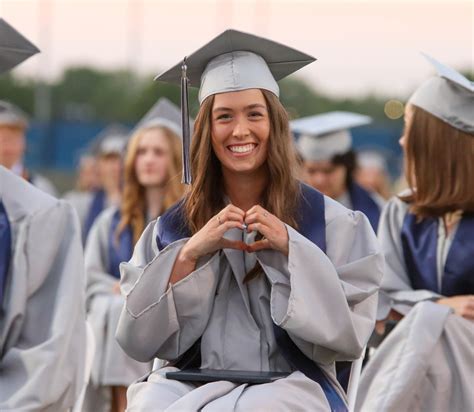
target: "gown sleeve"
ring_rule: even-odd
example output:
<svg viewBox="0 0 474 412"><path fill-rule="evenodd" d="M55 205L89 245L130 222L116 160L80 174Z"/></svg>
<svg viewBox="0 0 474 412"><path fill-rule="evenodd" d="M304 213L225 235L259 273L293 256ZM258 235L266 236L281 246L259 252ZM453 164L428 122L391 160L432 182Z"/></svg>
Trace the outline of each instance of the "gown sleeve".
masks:
<svg viewBox="0 0 474 412"><path fill-rule="evenodd" d="M7 303L5 316L0 324L0 328L8 327L0 356L0 410L5 411L33 410L52 411L66 410L72 407L84 384L84 369L86 340L85 332L84 285L84 265L79 224L77 215L70 205L63 201L56 201L54 205L27 218L17 228L12 265L13 271L10 285L11 299Z"/></svg>
<svg viewBox="0 0 474 412"><path fill-rule="evenodd" d="M328 364L334 361L357 359L361 354L374 328L379 286L383 271L383 259L377 239L367 218L360 212L353 212L331 202L326 207L326 232L327 254L293 228L287 225L289 237L289 257L272 250L258 252L258 259L271 283L271 314L274 322L286 330L294 341L308 357L319 363Z"/></svg>
<svg viewBox="0 0 474 412"><path fill-rule="evenodd" d="M219 252L200 260L195 271L174 285L169 285L169 279L176 259L187 238L176 241L159 252L156 247L156 227L159 223L159 219L157 224L150 223L137 244L130 262L121 264L121 287L126 299L125 305L122 310L116 335L119 344L130 357L143 362L151 360L155 357L166 360L175 360L192 346L194 342L202 336L209 319L212 309L218 281L221 261Z"/></svg>

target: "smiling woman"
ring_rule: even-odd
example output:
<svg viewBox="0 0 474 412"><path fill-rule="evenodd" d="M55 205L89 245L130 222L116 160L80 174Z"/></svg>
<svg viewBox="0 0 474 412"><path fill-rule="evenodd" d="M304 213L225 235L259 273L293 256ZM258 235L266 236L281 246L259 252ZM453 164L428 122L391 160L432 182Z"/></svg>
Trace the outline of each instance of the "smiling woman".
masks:
<svg viewBox="0 0 474 412"><path fill-rule="evenodd" d="M252 192L262 192L263 187L268 186L262 201L263 206L289 224L295 225L294 216L299 185L293 176L296 170L296 159L293 146L289 138L288 115L275 95L265 90L249 89L242 91L227 93L210 96L204 101L196 121L195 136L201 136L192 140L192 170L195 180L186 199L186 208L191 229L196 232L213 216L225 206L225 201L216 189L226 182L233 182L225 191L230 196L229 190L242 194L248 193L249 197L241 207L247 211L252 205ZM245 152L246 147L252 147L250 151Z"/></svg>
<svg viewBox="0 0 474 412"><path fill-rule="evenodd" d="M121 287L126 299L117 331L117 339L125 351L137 360L147 361L157 357L169 363L130 387L127 394L129 410L227 410L238 411L261 410L294 410L347 411L344 392L336 379L335 360L354 360L360 356L374 325L377 291L381 276L382 261L373 232L367 219L362 213L352 212L297 180L294 154L287 115L278 98L279 92L277 81L313 60L310 56L271 41L244 33L228 30L186 59L191 83L200 82L200 109L196 120L191 150L192 185L185 197L145 230L129 263L122 265ZM180 64L159 78L179 82L182 69ZM200 373L192 372L188 368L201 369ZM212 382L201 385L201 378Z"/></svg>

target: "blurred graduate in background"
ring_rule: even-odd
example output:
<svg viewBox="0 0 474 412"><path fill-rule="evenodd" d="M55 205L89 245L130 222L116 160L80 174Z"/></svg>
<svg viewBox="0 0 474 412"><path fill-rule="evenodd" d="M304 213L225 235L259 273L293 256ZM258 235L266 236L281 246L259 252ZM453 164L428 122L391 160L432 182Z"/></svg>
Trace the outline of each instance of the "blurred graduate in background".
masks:
<svg viewBox="0 0 474 412"><path fill-rule="evenodd" d="M86 326L84 302L84 267L79 224L76 213L68 203L57 199L41 191L3 166L0 166L0 410L23 411L65 411L73 407L84 387L85 378L84 373L86 342ZM0 74L40 51L0 17ZM15 148L13 156L9 158L9 165L17 165L22 151ZM22 127L12 137L13 145L22 145ZM0 146L3 150L3 141Z"/></svg>
<svg viewBox="0 0 474 412"><path fill-rule="evenodd" d="M80 220L81 228L84 228L87 217L94 193L99 190L100 184L97 161L94 155L90 153L86 153L81 156L78 163L76 184L74 189L67 192L62 197L69 202L75 209Z"/></svg>
<svg viewBox="0 0 474 412"><path fill-rule="evenodd" d="M95 139L90 150L96 157L99 181L99 189L95 191L88 206L83 228L83 240L86 241L89 232L95 220L102 211L109 207L115 206L119 206L121 198L122 188L123 157L128 137L128 130L122 126L113 124L104 129ZM84 214L81 211L80 215Z"/></svg>
<svg viewBox="0 0 474 412"><path fill-rule="evenodd" d="M151 370L152 364L148 362L139 362L127 356L115 340L115 333L125 298L120 293L119 281L120 277L119 266L121 262L127 262L132 255L134 246L148 223L161 215L164 211L181 198L184 186L181 182L181 149L180 110L166 99L160 99L137 125L131 134L125 157L123 194L119 205L108 208L99 215L92 227L87 240L85 258L87 281L87 298L88 318L96 335L97 347L86 403L86 410L93 412L103 411L124 411L126 404L126 390L129 385Z"/></svg>
<svg viewBox="0 0 474 412"><path fill-rule="evenodd" d="M356 182L365 189L371 192L376 193L385 200L388 200L392 194L390 177L388 172L387 161L383 154L375 150L361 150L356 152L357 165L354 177Z"/></svg>
<svg viewBox="0 0 474 412"><path fill-rule="evenodd" d="M352 137L349 129L371 123L370 117L350 112L331 112L297 119L290 122L291 128L297 139L296 147L302 162L302 177L306 183L352 210L362 211L369 219L373 228L377 229L380 212L384 202L380 196L363 188L355 182L354 176L357 165L356 155L352 148Z"/></svg>
<svg viewBox="0 0 474 412"><path fill-rule="evenodd" d="M9 102L0 100L0 164L8 169L12 170L16 174L25 179L41 190L53 196L57 197L57 192L54 186L49 180L37 173L35 173L25 167L24 162L24 156L27 149L26 132L28 128L29 122L27 115L19 108Z"/></svg>

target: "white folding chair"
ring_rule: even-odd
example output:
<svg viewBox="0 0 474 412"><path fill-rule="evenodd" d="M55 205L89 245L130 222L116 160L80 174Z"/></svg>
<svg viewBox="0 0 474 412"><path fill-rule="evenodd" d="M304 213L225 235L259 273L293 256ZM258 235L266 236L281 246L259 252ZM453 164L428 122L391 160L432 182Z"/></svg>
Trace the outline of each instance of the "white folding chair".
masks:
<svg viewBox="0 0 474 412"><path fill-rule="evenodd" d="M365 346L361 356L361 357L352 363L350 375L347 389L348 407L349 412L355 412L355 407L358 389L361 373L363 361L365 357L366 350Z"/></svg>
<svg viewBox="0 0 474 412"><path fill-rule="evenodd" d="M84 369L85 367L83 387L78 398L75 403L71 411L72 412L82 412L83 405L86 391L89 381L93 364L93 361L95 354L96 345L94 333L90 324L86 320L86 351L85 362Z"/></svg>

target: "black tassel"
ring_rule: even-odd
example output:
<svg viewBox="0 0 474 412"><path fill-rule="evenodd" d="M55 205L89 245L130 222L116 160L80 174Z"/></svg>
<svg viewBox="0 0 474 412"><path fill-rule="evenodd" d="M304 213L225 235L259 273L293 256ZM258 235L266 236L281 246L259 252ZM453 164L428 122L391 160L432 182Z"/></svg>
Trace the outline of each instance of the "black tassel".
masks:
<svg viewBox="0 0 474 412"><path fill-rule="evenodd" d="M183 144L182 149L183 172L182 183L189 185L192 181L191 168L190 149L191 139L189 119L188 85L186 58L185 56L182 65L181 88L181 115Z"/></svg>

